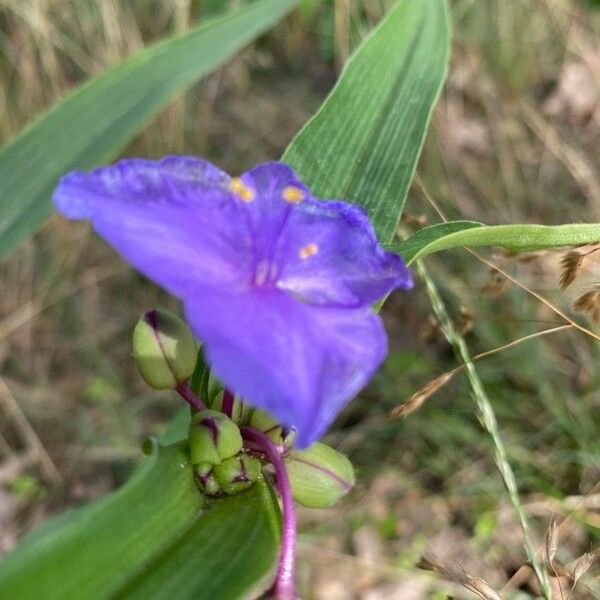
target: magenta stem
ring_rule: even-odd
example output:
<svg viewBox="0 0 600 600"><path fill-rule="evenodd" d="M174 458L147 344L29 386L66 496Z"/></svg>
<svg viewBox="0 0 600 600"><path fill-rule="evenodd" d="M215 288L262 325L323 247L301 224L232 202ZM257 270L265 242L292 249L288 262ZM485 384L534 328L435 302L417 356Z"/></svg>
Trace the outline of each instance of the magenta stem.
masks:
<svg viewBox="0 0 600 600"><path fill-rule="evenodd" d="M275 469L275 481L282 503L282 540L276 578L272 591L274 600L296 600L295 583L296 529L295 509L289 480L281 454L275 445L263 432L251 427L240 427L243 438L254 445L258 446Z"/></svg>
<svg viewBox="0 0 600 600"><path fill-rule="evenodd" d="M224 392L221 411L226 415L231 418L233 414L234 399L235 399L234 395L229 390L225 389Z"/></svg>
<svg viewBox="0 0 600 600"><path fill-rule="evenodd" d="M190 406L196 410L205 410L206 408L205 404L200 400L187 384L183 383L177 384L176 390L180 395Z"/></svg>

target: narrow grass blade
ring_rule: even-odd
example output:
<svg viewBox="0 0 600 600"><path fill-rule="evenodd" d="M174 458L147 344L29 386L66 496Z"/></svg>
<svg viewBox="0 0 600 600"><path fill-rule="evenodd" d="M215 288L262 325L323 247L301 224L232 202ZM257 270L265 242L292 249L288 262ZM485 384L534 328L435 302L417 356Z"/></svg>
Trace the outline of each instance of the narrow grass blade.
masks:
<svg viewBox="0 0 600 600"><path fill-rule="evenodd" d="M522 530L525 551L542 589L543 597L547 600L551 600L552 596L547 577L538 557L531 536L529 523L520 499L517 483L499 427L495 412L471 356L467 343L456 327L448 312L446 305L435 283L423 261L417 261L415 267L416 271L425 284L427 293L436 317L441 325L441 330L452 347L457 358L466 365L466 374L470 385L480 421L491 439L494 447L495 462Z"/></svg>

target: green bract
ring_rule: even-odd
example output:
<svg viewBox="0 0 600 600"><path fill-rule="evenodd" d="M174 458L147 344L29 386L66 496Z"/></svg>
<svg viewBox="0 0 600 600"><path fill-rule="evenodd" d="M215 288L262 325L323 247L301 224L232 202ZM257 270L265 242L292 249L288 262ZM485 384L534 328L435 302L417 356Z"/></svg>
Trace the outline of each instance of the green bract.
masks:
<svg viewBox="0 0 600 600"><path fill-rule="evenodd" d="M133 352L139 372L148 385L155 389L175 389L177 385L187 380L193 373L196 361L197 351L197 344L186 324L176 316L164 310L152 310L145 314L136 325L133 336Z"/></svg>
<svg viewBox="0 0 600 600"><path fill-rule="evenodd" d="M316 508L323 508L331 506L352 489L355 483L355 474L352 464L346 456L324 444L317 442L305 451L294 450L290 451L285 462L294 498L299 503L307 507Z"/></svg>

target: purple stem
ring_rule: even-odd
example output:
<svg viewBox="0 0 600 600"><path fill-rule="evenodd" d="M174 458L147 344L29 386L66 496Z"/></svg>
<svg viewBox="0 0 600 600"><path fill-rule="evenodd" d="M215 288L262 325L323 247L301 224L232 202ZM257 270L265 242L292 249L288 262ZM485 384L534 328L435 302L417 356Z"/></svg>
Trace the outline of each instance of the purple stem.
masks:
<svg viewBox="0 0 600 600"><path fill-rule="evenodd" d="M186 383L181 383L177 385L176 390L180 395L190 406L196 410L206 410L206 406L204 404L196 395Z"/></svg>
<svg viewBox="0 0 600 600"><path fill-rule="evenodd" d="M222 404L222 408L221 412L222 412L226 415L231 418L233 413L234 400L235 398L233 394L229 390L225 389L224 392Z"/></svg>
<svg viewBox="0 0 600 600"><path fill-rule="evenodd" d="M263 432L251 427L240 427L243 438L254 445L258 446L275 469L276 484L282 503L282 539L278 565L276 579L272 589L274 600L296 600L295 584L296 525L294 504L289 480L281 454L275 445Z"/></svg>

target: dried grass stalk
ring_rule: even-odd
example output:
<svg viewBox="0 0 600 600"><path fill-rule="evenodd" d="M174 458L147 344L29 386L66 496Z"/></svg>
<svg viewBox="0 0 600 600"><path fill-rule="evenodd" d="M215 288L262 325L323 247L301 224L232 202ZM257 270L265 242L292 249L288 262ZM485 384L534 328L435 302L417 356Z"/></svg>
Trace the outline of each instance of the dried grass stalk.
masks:
<svg viewBox="0 0 600 600"><path fill-rule="evenodd" d="M547 530L545 539L546 559L548 564L552 565L555 558L558 546L559 536L559 530L556 519L553 515L552 517Z"/></svg>
<svg viewBox="0 0 600 600"><path fill-rule="evenodd" d="M574 282L578 274L585 255L577 251L573 250L566 253L561 260L562 271L559 282L562 290L565 290L570 284Z"/></svg>
<svg viewBox="0 0 600 600"><path fill-rule="evenodd" d="M594 553L586 553L579 557L571 569L571 573L573 581L573 588L576 586L578 581L589 571L596 561L597 557Z"/></svg>
<svg viewBox="0 0 600 600"><path fill-rule="evenodd" d="M502 600L501 596L484 580L467 572L463 567L457 564L444 564L432 555L421 557L417 567L426 570L436 572L448 581L455 583L465 588L484 600Z"/></svg>
<svg viewBox="0 0 600 600"><path fill-rule="evenodd" d="M420 408L427 399L452 379L457 370L453 370L442 374L428 383L402 404L393 408L388 415L393 418L404 418L415 411Z"/></svg>
<svg viewBox="0 0 600 600"><path fill-rule="evenodd" d="M600 321L600 287L595 287L595 288L583 294L574 302L573 306L574 310L578 312L587 313L594 322L599 323Z"/></svg>

